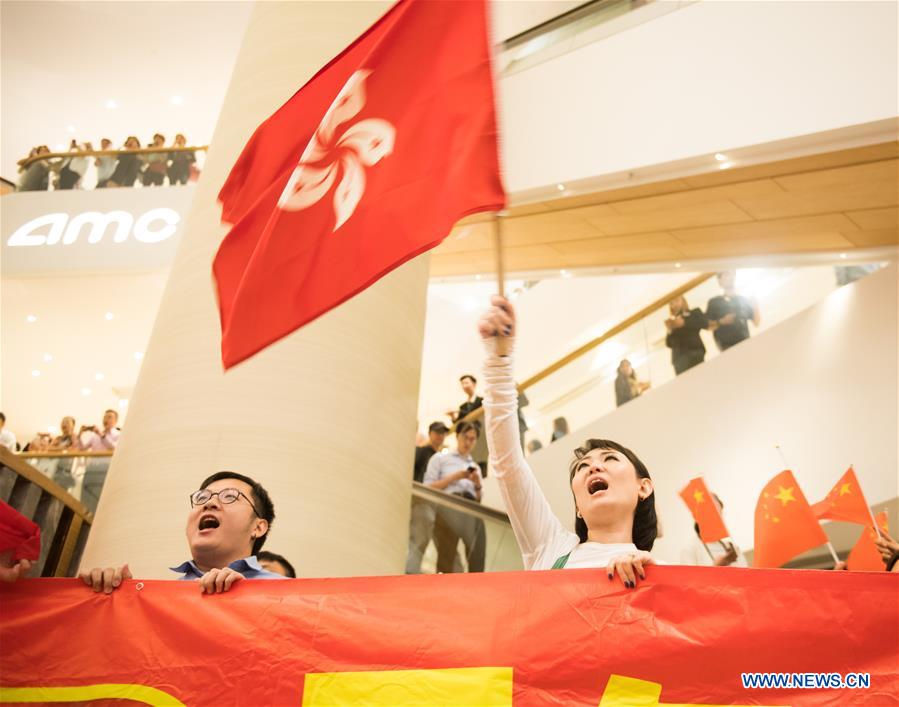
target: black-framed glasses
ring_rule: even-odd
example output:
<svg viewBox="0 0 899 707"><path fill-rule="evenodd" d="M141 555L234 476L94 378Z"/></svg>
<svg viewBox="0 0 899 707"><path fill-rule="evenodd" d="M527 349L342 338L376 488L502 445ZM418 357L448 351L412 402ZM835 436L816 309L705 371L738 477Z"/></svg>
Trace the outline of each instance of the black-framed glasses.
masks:
<svg viewBox="0 0 899 707"><path fill-rule="evenodd" d="M203 489L193 492L190 496L191 507L194 507L206 504L213 496L217 496L222 504L232 504L242 497L251 505L257 517L262 517L251 500L247 496L237 489L233 488L226 488L216 492L207 489Z"/></svg>

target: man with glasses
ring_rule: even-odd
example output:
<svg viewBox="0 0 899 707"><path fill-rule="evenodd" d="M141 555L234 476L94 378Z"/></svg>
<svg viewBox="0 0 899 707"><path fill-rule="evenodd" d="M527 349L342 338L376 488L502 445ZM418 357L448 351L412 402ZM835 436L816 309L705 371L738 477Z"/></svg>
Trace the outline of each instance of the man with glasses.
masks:
<svg viewBox="0 0 899 707"><path fill-rule="evenodd" d="M275 515L272 501L262 485L246 476L234 472L224 471L211 475L190 497L191 508L187 519L186 534L192 558L171 570L183 574L179 579L197 581L204 593L219 593L228 591L235 582L244 579L284 579L281 575L265 570L258 562L255 555L262 548ZM133 578L127 564L117 568L97 568L79 573L79 577L97 592L111 593L125 579Z"/></svg>

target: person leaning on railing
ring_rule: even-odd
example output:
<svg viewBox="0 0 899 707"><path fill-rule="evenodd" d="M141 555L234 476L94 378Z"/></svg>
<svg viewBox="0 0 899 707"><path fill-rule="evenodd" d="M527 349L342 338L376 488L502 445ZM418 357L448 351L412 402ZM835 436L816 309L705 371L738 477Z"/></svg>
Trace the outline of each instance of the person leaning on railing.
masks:
<svg viewBox="0 0 899 707"><path fill-rule="evenodd" d="M140 156L136 153L131 153L125 152L118 156L117 163L112 175L106 183L106 187L132 187L138 176L140 169ZM122 149L125 150L139 150L141 146L139 140L134 136L129 136L126 141Z"/></svg>
<svg viewBox="0 0 899 707"><path fill-rule="evenodd" d="M25 167L20 168L21 176L18 185L18 191L46 191L49 186L49 180L50 166L47 160L36 160ZM41 145L32 149L29 154L29 158L50 153L49 147L45 145Z"/></svg>
<svg viewBox="0 0 899 707"><path fill-rule="evenodd" d="M146 166L142 174L142 182L144 186L159 186L163 185L168 169L168 153L164 152L143 153L140 158ZM161 133L155 133L150 147L159 148L165 146L165 138Z"/></svg>
<svg viewBox="0 0 899 707"><path fill-rule="evenodd" d="M97 169L97 181L96 188L105 188L115 169L117 161L115 156L111 155L100 155L95 160L95 165ZM100 143L101 147L101 151L111 150L112 142L109 138L102 138Z"/></svg>
<svg viewBox="0 0 899 707"><path fill-rule="evenodd" d="M610 581L616 572L627 587L635 587L638 577L645 577L644 566L655 562L649 553L658 534L653 483L645 466L633 452L610 440L591 439L575 450L569 468L569 481L576 509L575 533L569 532L553 513L521 451L517 426L517 394L512 367L516 315L511 303L503 297L493 296L491 307L479 321L478 328L486 350L484 369L485 392L484 405L490 461L504 499L506 508L527 569L553 569L585 567L605 567Z"/></svg>
<svg viewBox="0 0 899 707"><path fill-rule="evenodd" d="M168 158L170 162L168 169L168 176L170 185L181 184L186 184L190 177L191 166L196 163L196 157L194 151L184 150L180 150L168 153ZM184 135L179 133L175 136L174 147L179 148L186 148L186 139Z"/></svg>

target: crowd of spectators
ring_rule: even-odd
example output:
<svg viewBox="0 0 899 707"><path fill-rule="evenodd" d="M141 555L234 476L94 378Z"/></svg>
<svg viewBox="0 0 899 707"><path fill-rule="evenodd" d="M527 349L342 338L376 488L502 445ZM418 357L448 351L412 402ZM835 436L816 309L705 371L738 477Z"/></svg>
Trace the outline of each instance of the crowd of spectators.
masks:
<svg viewBox="0 0 899 707"><path fill-rule="evenodd" d="M93 155L94 149L92 142L71 141L68 152L70 156L36 160L26 164L27 160L36 156L51 154L49 147L42 145L33 148L26 159L21 161L18 191L47 191L51 185L56 189L65 190L81 188L92 158L97 170L96 188L132 187L138 182L144 186L162 186L168 180L169 185L184 184L198 175L195 152L187 149L186 137L179 133L166 151L165 135L157 133L144 148L154 148L155 152L137 152L143 148L137 136L129 136L117 152L109 138L101 138L99 152L115 151L115 154Z"/></svg>

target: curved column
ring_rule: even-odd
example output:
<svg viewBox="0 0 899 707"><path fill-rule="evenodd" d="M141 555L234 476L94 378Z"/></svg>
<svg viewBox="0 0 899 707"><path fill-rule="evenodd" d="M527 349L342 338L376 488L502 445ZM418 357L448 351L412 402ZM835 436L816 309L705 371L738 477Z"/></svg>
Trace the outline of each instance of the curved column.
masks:
<svg viewBox="0 0 899 707"><path fill-rule="evenodd" d="M113 463L81 566L97 566L129 562L136 577L171 578L168 568L189 556L184 534L189 495L206 475L227 468L261 480L274 499L277 517L265 548L286 555L303 577L402 573L407 545L411 473L428 273L427 255L411 261L342 306L224 374L219 357L220 330L211 277L211 261L224 234L215 197L230 168L254 128L389 7L389 3L259 3L254 9L210 150L131 401L127 425Z"/></svg>

